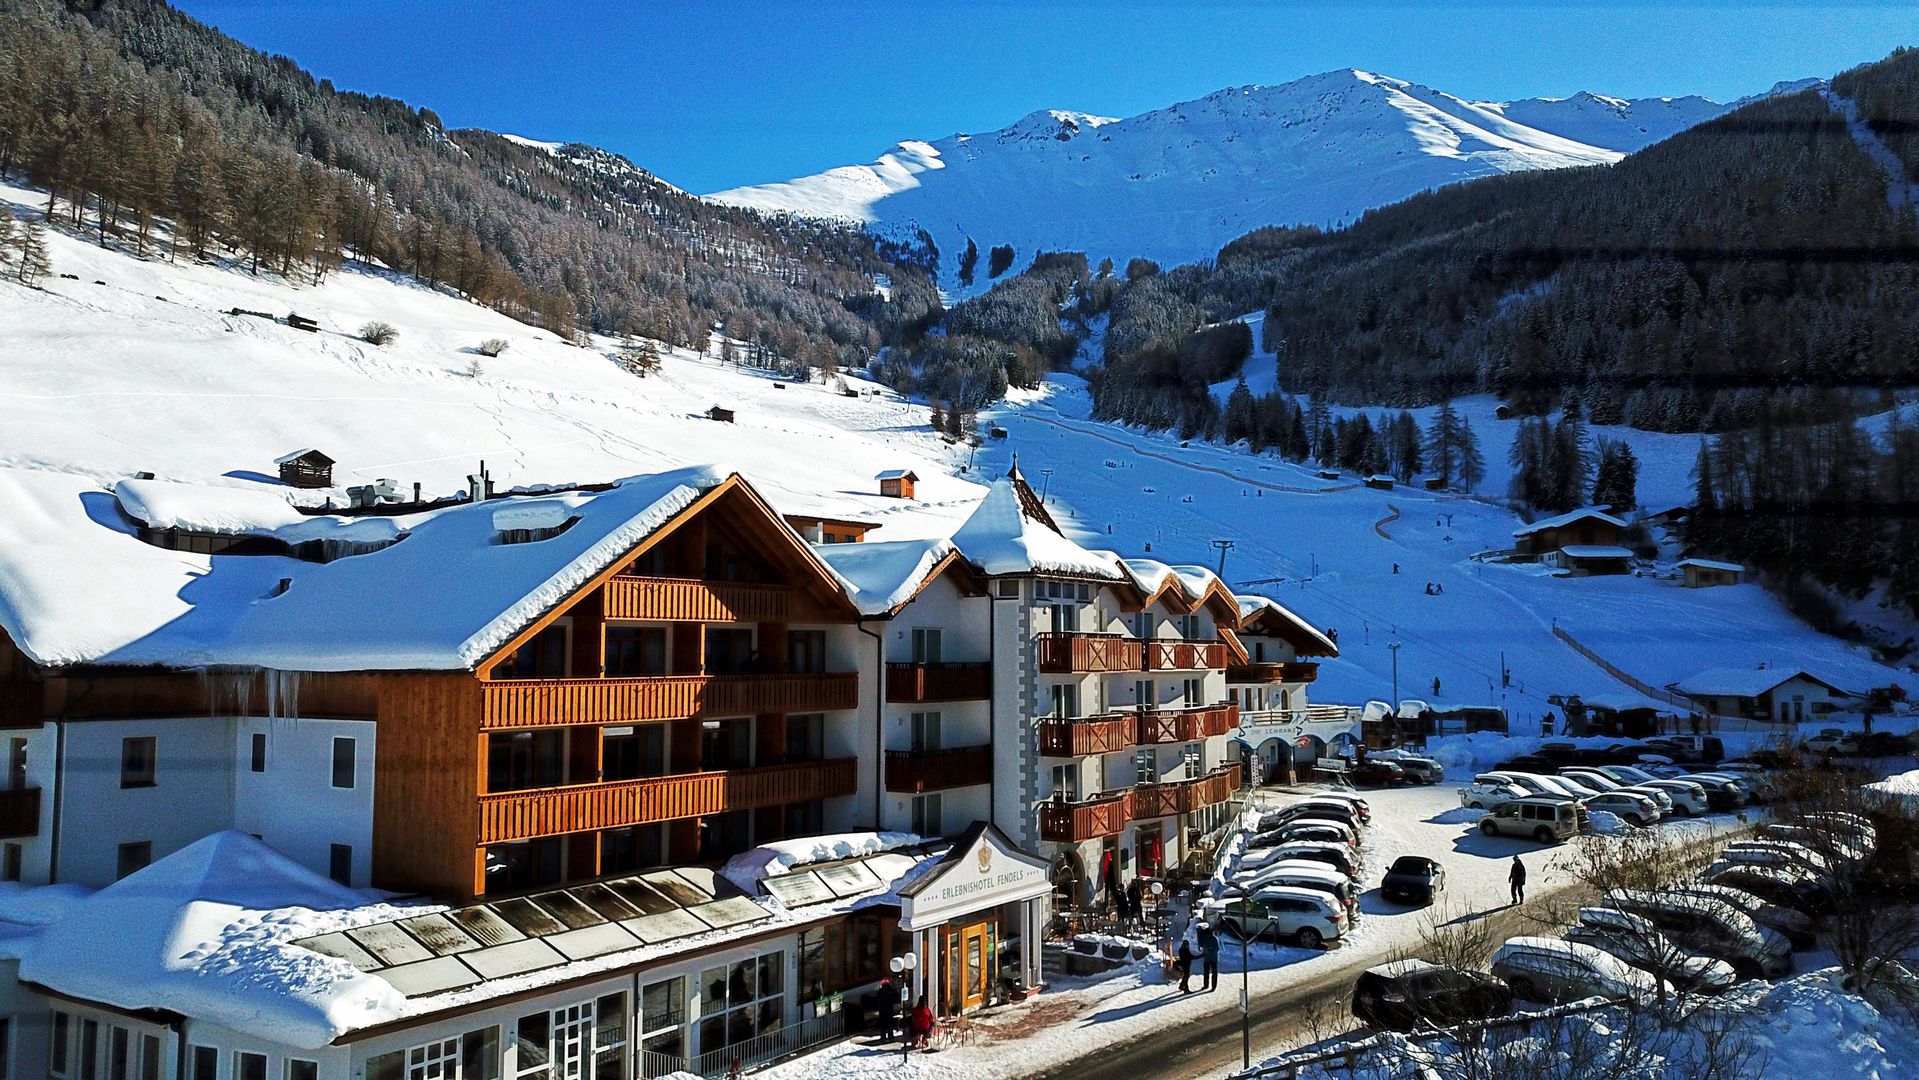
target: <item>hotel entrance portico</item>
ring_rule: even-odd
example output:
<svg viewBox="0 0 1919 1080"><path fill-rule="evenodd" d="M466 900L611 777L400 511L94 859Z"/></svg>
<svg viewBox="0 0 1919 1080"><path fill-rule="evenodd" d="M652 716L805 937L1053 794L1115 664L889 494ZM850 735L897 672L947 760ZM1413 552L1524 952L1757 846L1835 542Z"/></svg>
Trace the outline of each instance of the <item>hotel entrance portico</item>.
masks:
<svg viewBox="0 0 1919 1080"><path fill-rule="evenodd" d="M912 1001L923 993L938 1015L952 1015L1003 1000L1010 987L1034 988L1040 979L1040 944L1053 885L1047 862L1014 846L1004 834L986 822L977 822L955 840L952 848L933 869L900 891L901 912L900 929L908 934L919 962L915 982L907 988Z"/></svg>

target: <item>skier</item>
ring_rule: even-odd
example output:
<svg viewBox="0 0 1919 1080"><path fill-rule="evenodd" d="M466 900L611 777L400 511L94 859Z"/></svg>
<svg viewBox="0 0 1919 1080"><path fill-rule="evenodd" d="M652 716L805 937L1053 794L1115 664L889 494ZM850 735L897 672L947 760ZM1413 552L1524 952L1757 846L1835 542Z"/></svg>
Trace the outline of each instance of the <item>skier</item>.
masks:
<svg viewBox="0 0 1919 1080"><path fill-rule="evenodd" d="M1509 882L1511 890L1511 905L1516 906L1523 903L1527 872L1519 857L1515 856L1512 861L1509 877Z"/></svg>

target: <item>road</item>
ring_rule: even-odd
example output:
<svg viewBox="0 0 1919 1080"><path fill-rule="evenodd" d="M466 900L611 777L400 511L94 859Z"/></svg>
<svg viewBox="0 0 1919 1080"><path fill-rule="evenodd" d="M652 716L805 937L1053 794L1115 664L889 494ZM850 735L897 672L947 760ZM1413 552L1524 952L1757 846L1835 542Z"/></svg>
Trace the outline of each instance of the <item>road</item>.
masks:
<svg viewBox="0 0 1919 1080"><path fill-rule="evenodd" d="M1089 1076L1126 1076L1148 1078L1217 1080L1242 1068L1241 1016L1234 1006L1240 987L1229 977L1223 976L1219 987L1220 1011L1204 1019L1110 1046L1092 1056L1032 1074L1030 1080L1077 1080ZM1375 950L1356 952L1351 962L1256 999L1252 1011L1252 1058L1256 1062L1350 1027L1349 994L1358 974L1385 959ZM1562 924L1551 918L1549 912L1569 910L1580 884L1570 881L1549 892L1530 898L1524 906L1499 908L1486 914L1495 942ZM1329 1030L1312 1031L1315 1006L1324 1018L1340 1025Z"/></svg>

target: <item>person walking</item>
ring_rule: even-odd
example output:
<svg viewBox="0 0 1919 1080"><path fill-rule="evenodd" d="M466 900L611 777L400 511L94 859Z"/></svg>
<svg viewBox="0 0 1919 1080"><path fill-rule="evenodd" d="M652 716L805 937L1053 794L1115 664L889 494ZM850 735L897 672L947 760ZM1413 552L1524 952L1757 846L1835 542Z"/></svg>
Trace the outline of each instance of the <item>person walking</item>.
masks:
<svg viewBox="0 0 1919 1080"><path fill-rule="evenodd" d="M1189 942L1182 939L1179 944L1176 956L1175 967L1180 977L1180 989L1183 995L1192 993L1189 982L1193 958L1193 952Z"/></svg>
<svg viewBox="0 0 1919 1080"><path fill-rule="evenodd" d="M876 993L876 1007L879 1013L878 1020L883 1041L889 1041L893 1039L902 1001L899 989L891 982L890 978L883 978Z"/></svg>
<svg viewBox="0 0 1919 1080"><path fill-rule="evenodd" d="M1201 950L1203 967L1203 989L1209 992L1217 989L1220 943L1216 931L1207 923L1202 922L1198 927L1197 934Z"/></svg>
<svg viewBox="0 0 1919 1080"><path fill-rule="evenodd" d="M1511 906L1518 906L1524 902L1524 895L1527 873L1525 866L1518 856L1514 856L1509 874L1509 882L1511 890Z"/></svg>
<svg viewBox="0 0 1919 1080"><path fill-rule="evenodd" d="M1143 924L1143 887L1139 878L1135 877L1128 885L1126 889L1126 903L1128 920L1136 926Z"/></svg>

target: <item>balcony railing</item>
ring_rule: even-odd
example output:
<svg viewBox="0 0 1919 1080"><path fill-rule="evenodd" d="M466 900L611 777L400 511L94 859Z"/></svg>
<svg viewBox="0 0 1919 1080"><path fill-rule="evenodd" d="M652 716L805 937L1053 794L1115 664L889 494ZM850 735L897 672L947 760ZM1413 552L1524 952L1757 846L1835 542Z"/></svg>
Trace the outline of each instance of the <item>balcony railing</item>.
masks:
<svg viewBox="0 0 1919 1080"><path fill-rule="evenodd" d="M656 577L616 576L605 585L606 618L615 619L720 622L787 622L791 589L785 586Z"/></svg>
<svg viewBox="0 0 1919 1080"><path fill-rule="evenodd" d="M1039 670L1053 674L1075 674L1109 672L1127 672L1143 670L1143 655L1140 640L1122 635L1079 633L1048 633L1039 635L1036 641Z"/></svg>
<svg viewBox="0 0 1919 1080"><path fill-rule="evenodd" d="M40 821L41 791L36 787L0 790L0 838L11 839L31 837L38 835Z"/></svg>
<svg viewBox="0 0 1919 1080"><path fill-rule="evenodd" d="M1131 791L1103 793L1082 801L1056 800L1042 803L1039 809L1042 838L1049 841L1077 842L1119 833L1131 818Z"/></svg>
<svg viewBox="0 0 1919 1080"><path fill-rule="evenodd" d="M1060 757L1078 757L1126 750L1136 744L1137 720L1133 715L1116 713L1084 718L1047 718L1038 723L1041 755Z"/></svg>
<svg viewBox="0 0 1919 1080"><path fill-rule="evenodd" d="M885 755L885 785L889 793L916 794L987 783L992 775L991 746L980 745L931 751L887 751Z"/></svg>
<svg viewBox="0 0 1919 1080"><path fill-rule="evenodd" d="M774 806L853 794L856 789L857 759L845 758L768 767L686 774L651 779L599 783L484 795L479 798L479 843L486 844L714 814L727 811Z"/></svg>
<svg viewBox="0 0 1919 1080"><path fill-rule="evenodd" d="M1136 742L1144 745L1195 741L1232 732L1238 728L1238 706L1230 702L1212 706L1174 710L1148 710L1137 713Z"/></svg>
<svg viewBox="0 0 1919 1080"><path fill-rule="evenodd" d="M991 696L992 668L988 663L935 663L902 662L886 664L885 694L887 702L907 704L918 703L984 700Z"/></svg>
<svg viewBox="0 0 1919 1080"><path fill-rule="evenodd" d="M1228 683L1310 683L1316 679L1318 672L1317 662L1287 662L1250 663L1230 666L1225 670Z"/></svg>
<svg viewBox="0 0 1919 1080"><path fill-rule="evenodd" d="M1225 666L1228 659L1227 648L1223 642L1196 642L1165 640L1155 640L1144 643L1145 670L1190 670L1217 669Z"/></svg>
<svg viewBox="0 0 1919 1080"><path fill-rule="evenodd" d="M1227 801L1240 785L1240 765L1236 762L1219 767L1200 777L1141 784L1134 789L1133 819L1140 820L1193 812Z"/></svg>
<svg viewBox="0 0 1919 1080"><path fill-rule="evenodd" d="M490 681L482 684L482 729L498 729L682 719L693 717L842 710L857 707L859 677L852 673L790 675L782 674Z"/></svg>

